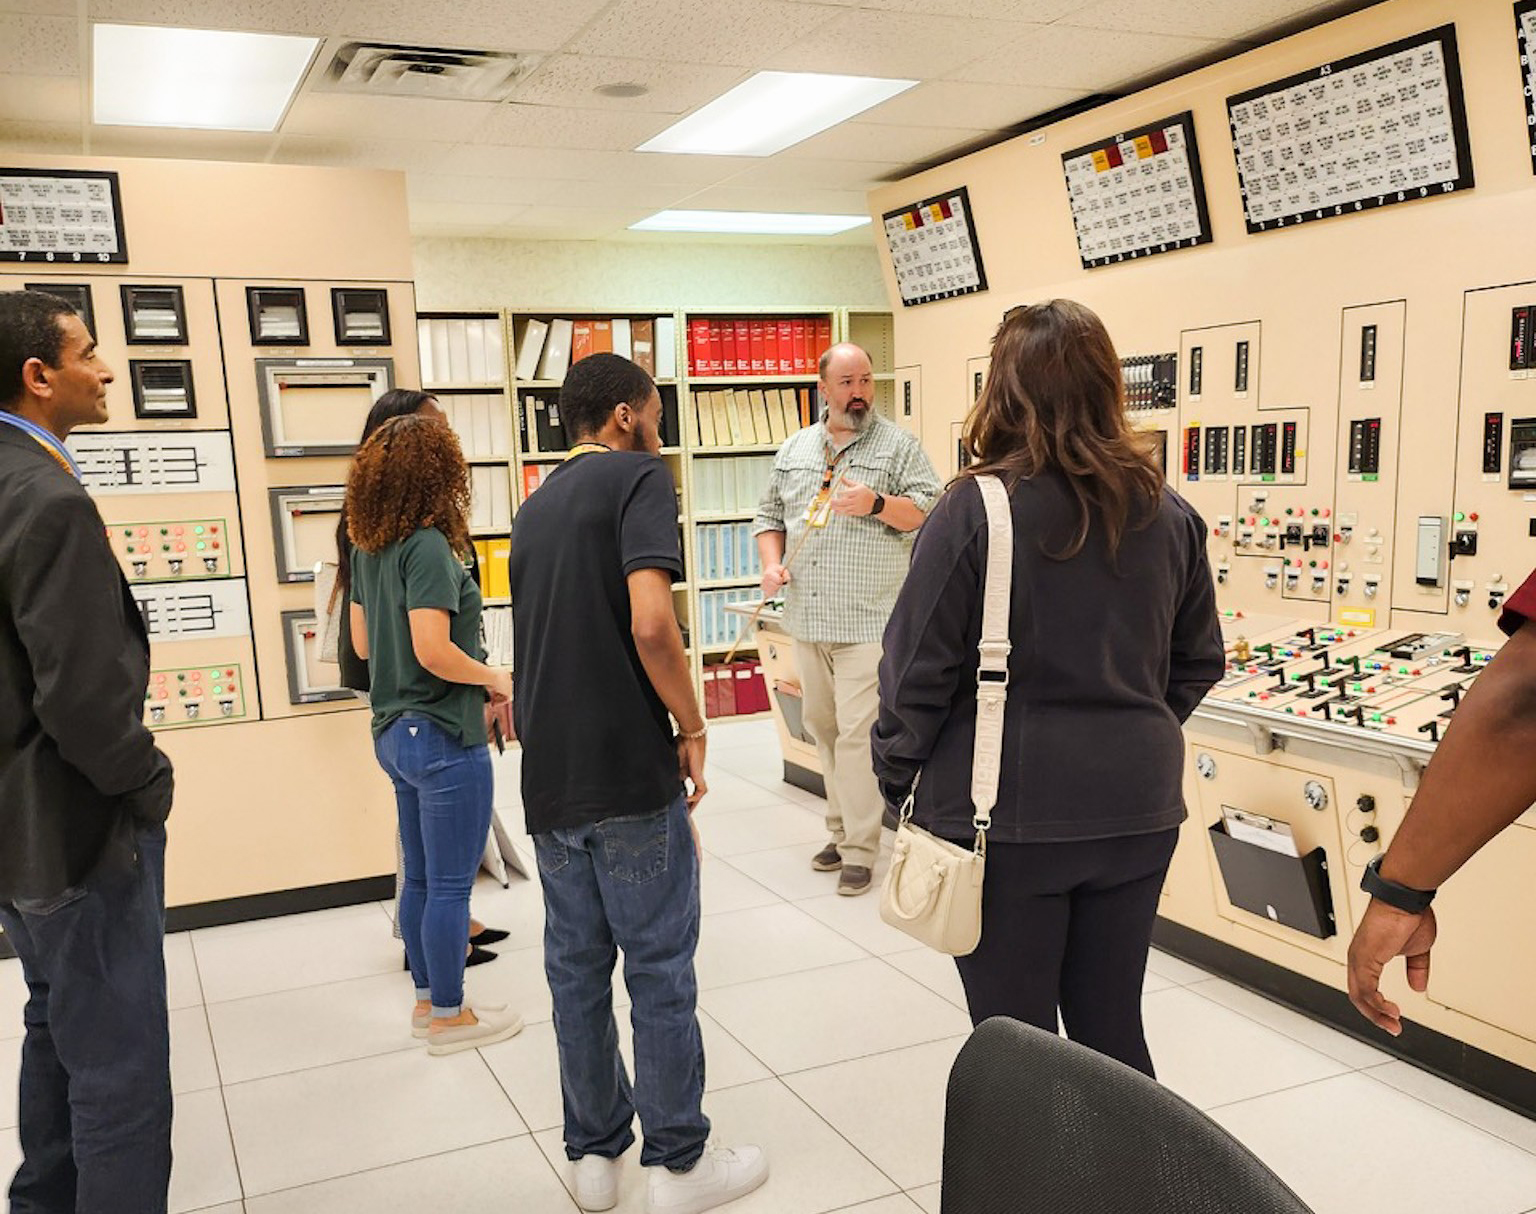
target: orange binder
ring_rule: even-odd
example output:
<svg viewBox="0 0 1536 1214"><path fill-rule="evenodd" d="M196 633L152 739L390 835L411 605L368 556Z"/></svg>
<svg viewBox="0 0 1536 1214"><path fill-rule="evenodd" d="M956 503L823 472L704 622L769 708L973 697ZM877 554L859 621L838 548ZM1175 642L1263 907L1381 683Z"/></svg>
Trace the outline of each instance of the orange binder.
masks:
<svg viewBox="0 0 1536 1214"><path fill-rule="evenodd" d="M612 352L613 348L612 331L612 321L607 319L589 321L591 328L592 352Z"/></svg>
<svg viewBox="0 0 1536 1214"><path fill-rule="evenodd" d="M635 363L653 377L656 373L654 346L654 320L634 320L631 327L632 358Z"/></svg>
<svg viewBox="0 0 1536 1214"><path fill-rule="evenodd" d="M571 363L575 363L595 352L593 328L591 321L578 319L573 322L572 334Z"/></svg>

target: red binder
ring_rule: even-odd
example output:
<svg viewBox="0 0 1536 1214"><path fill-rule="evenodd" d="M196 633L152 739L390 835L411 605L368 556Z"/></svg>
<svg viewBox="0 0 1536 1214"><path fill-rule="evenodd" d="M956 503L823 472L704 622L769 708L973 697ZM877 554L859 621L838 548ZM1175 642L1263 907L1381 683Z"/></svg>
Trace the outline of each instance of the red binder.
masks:
<svg viewBox="0 0 1536 1214"><path fill-rule="evenodd" d="M815 321L816 335L814 345L814 358L818 360L822 354L832 345L831 330L831 318L820 318Z"/></svg>
<svg viewBox="0 0 1536 1214"><path fill-rule="evenodd" d="M766 349L765 342L765 323L760 319L756 319L749 322L750 362L750 374L755 375L765 374Z"/></svg>
<svg viewBox="0 0 1536 1214"><path fill-rule="evenodd" d="M809 340L806 319L798 318L793 321L793 340L794 362L792 373L797 374L805 374L810 372L809 359Z"/></svg>
<svg viewBox="0 0 1536 1214"><path fill-rule="evenodd" d="M708 322L708 360L706 368L706 375L718 376L722 374L723 366L722 341L724 333L724 322L712 320Z"/></svg>
<svg viewBox="0 0 1536 1214"><path fill-rule="evenodd" d="M710 322L706 319L695 318L691 321L688 347L689 375L696 376L706 374L705 368L708 358Z"/></svg>
<svg viewBox="0 0 1536 1214"><path fill-rule="evenodd" d="M737 349L737 374L743 376L753 374L752 365L751 322L744 318L731 322L734 334L734 339Z"/></svg>
<svg viewBox="0 0 1536 1214"><path fill-rule="evenodd" d="M703 669L702 676L704 711L707 719L715 719L720 716L719 689L717 677L718 667L707 666Z"/></svg>
<svg viewBox="0 0 1536 1214"><path fill-rule="evenodd" d="M788 317L777 321L778 360L776 370L776 374L793 374L795 368L794 321Z"/></svg>
<svg viewBox="0 0 1536 1214"><path fill-rule="evenodd" d="M722 374L729 376L740 374L738 347L735 334L735 326L730 322L722 322L721 350L722 366Z"/></svg>

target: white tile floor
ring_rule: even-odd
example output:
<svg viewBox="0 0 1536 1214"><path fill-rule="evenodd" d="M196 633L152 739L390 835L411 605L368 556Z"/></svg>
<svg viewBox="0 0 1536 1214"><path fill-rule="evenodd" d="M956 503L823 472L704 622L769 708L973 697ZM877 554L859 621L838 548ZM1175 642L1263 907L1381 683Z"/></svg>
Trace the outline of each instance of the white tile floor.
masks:
<svg viewBox="0 0 1536 1214"><path fill-rule="evenodd" d="M529 1024L519 1037L480 1052L431 1059L408 1034L410 987L380 903L178 935L167 941L177 1113L172 1211L217 1214L378 1214L432 1209L462 1214L573 1214L559 1128L561 1115L550 1005L541 965L542 910L536 884L516 879L509 890L483 881L474 904L480 918L514 932L495 963L470 972L471 992L515 1005ZM824 837L817 800L778 782L777 743L765 722L717 728L712 737L711 794L700 810L705 924L698 962L710 1113L720 1140L764 1143L774 1166L768 1186L736 1207L743 1214L891 1213L938 1210L944 1085L969 1026L954 965L880 923L875 898L837 899L833 876L810 871L808 857ZM1162 1079L1250 1144L1321 1214L1536 1214L1536 1125L1174 958L1154 954L1144 990L1149 1036ZM0 966L0 1117L12 1128L23 987L14 961ZM633 1154L624 1174L620 1209L643 1208L643 1178ZM0 1135L0 1175L8 1175L20 1154L12 1131ZM498 774L510 800L515 798L515 755Z"/></svg>

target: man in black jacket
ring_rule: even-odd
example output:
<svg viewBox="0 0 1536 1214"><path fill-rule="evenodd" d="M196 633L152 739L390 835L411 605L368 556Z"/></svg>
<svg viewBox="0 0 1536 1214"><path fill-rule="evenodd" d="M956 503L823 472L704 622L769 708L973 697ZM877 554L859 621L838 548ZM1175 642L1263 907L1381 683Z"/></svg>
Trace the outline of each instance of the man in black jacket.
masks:
<svg viewBox="0 0 1536 1214"><path fill-rule="evenodd" d="M165 822L172 799L172 766L141 721L150 660L144 624L63 440L75 426L107 421L106 386L113 379L81 319L61 300L34 291L0 292L0 925L19 956L29 990L20 1081L19 1129L24 1159L9 1189L12 1214L165 1213L170 1170L171 1089L163 943Z"/></svg>

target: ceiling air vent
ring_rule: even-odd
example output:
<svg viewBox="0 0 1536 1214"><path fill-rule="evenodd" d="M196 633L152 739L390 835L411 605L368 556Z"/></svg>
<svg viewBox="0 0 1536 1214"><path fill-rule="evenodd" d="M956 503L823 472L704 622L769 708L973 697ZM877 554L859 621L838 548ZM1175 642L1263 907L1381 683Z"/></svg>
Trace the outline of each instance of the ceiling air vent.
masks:
<svg viewBox="0 0 1536 1214"><path fill-rule="evenodd" d="M352 41L342 45L325 71L322 89L378 95L477 101L502 101L539 61L540 56L516 52L495 52L410 46Z"/></svg>

